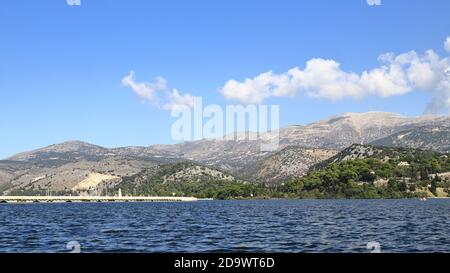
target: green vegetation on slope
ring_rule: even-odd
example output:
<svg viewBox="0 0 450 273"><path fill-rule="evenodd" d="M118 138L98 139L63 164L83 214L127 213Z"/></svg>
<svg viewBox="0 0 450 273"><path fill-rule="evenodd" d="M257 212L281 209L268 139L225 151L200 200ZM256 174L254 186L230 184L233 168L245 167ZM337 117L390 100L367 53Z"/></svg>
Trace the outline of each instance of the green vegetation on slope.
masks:
<svg viewBox="0 0 450 273"><path fill-rule="evenodd" d="M200 198L231 199L272 198L406 198L429 196L449 196L450 183L449 179L450 175L437 175L443 173L450 172L450 158L448 154L441 154L436 152L396 148L385 148L357 145L353 145L332 158L311 169L307 175L301 178L296 178L278 183L249 183L238 179L217 169L187 162L154 166L135 175L122 178L122 182L108 190L108 194L117 194L120 188L123 195L168 196L194 196ZM42 188L19 189L12 190L11 195L45 195L49 192ZM51 193L55 194L70 194L70 192Z"/></svg>
<svg viewBox="0 0 450 273"><path fill-rule="evenodd" d="M243 198L250 198L256 196L263 196L265 188L258 185L232 179L222 172L217 173L213 170L207 167L200 166L190 163L178 163L176 164L169 164L160 166L155 172L143 172L133 176L123 178L123 182L115 187L116 192L121 189L123 195L149 195L170 196L174 195L179 196L194 196L200 198L213 198L220 199ZM167 179L178 173L183 173L183 175L171 180ZM193 173L192 168L200 168L200 172Z"/></svg>
<svg viewBox="0 0 450 273"><path fill-rule="evenodd" d="M125 178L115 189L121 188L124 194L136 195L164 195L191 196L202 198L231 199L238 198L394 198L407 198L427 196L438 196L447 195L450 184L448 178L442 178L436 174L450 171L450 160L448 156L433 152L405 150L401 149L383 148L382 152L378 151L368 158L361 158L333 163L319 169L313 170L305 177L288 181L277 186L271 185L257 184L225 179L225 175L221 177L211 175L206 172L209 168L203 167L206 171L199 174L189 176L185 175L168 182L167 177L185 170L195 165L191 163L183 163L163 165L157 171L150 174L143 173L130 177ZM437 194L440 188L441 195Z"/></svg>
<svg viewBox="0 0 450 273"><path fill-rule="evenodd" d="M434 174L450 171L450 160L448 156L432 152L419 151L402 153L398 150L390 149L379 154L378 158L369 158L349 160L331 164L326 167L310 172L307 176L288 182L283 186L282 191L289 197L312 198L397 198L420 197L426 195L428 191L437 196L437 189L442 187L447 194L450 183L448 179L444 179Z"/></svg>

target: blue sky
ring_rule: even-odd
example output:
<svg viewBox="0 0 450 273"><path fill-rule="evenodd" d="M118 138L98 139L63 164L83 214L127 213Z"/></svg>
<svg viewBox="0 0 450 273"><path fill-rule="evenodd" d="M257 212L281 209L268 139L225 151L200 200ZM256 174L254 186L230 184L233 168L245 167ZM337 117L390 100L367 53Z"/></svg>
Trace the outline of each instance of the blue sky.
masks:
<svg viewBox="0 0 450 273"><path fill-rule="evenodd" d="M64 141L77 139L109 147L163 143L171 143L170 128L174 120L168 111L143 102L131 89L122 85L122 79L134 70L135 82L152 82L158 76L163 76L170 88L176 88L182 94L201 96L205 103L224 105L228 103L239 103L239 93L224 97L223 86L232 79L241 84L246 78L252 78L270 70L278 77L296 66L302 71L310 59L332 60L339 63L342 71L359 74L380 67L379 55L392 51L395 56L413 50L423 57L426 50L431 49L445 62L449 54L444 47L444 41L450 34L450 0L382 0L381 5L369 6L365 0L346 0L282 1L278 0L212 1L84 0L77 6L68 6L65 0L32 1L28 0L6 0L0 7L0 158L22 151ZM293 96L268 96L262 101L267 104L280 104L280 126L307 123L345 112L390 111L412 116L422 114L436 93L417 85L401 95L381 96L383 90L374 90L357 99L352 95L346 95L339 99L330 99L328 95L316 96L323 85L312 82ZM425 64L429 59L419 57ZM357 86L369 86L358 82Z"/></svg>

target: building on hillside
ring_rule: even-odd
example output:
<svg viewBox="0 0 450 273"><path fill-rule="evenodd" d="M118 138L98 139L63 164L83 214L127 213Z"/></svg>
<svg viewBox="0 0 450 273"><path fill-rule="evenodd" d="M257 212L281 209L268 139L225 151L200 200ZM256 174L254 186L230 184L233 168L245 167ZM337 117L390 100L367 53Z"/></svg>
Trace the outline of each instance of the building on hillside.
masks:
<svg viewBox="0 0 450 273"><path fill-rule="evenodd" d="M411 165L407 162L401 161L403 162L399 162L398 165L398 166L403 167L408 167Z"/></svg>

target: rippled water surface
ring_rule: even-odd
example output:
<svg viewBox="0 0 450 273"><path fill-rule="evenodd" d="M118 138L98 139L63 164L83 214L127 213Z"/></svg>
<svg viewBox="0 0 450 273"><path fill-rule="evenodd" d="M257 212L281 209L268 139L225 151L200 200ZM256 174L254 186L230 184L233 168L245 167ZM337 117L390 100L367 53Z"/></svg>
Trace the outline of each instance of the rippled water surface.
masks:
<svg viewBox="0 0 450 273"><path fill-rule="evenodd" d="M82 252L262 252L369 252L366 247L368 242L376 241L380 244L382 252L450 252L450 199L437 200L424 202L417 200L335 200L251 201L211 201L187 203L104 203L32 204L0 204L0 252L69 252L66 248L68 241L78 241Z"/></svg>

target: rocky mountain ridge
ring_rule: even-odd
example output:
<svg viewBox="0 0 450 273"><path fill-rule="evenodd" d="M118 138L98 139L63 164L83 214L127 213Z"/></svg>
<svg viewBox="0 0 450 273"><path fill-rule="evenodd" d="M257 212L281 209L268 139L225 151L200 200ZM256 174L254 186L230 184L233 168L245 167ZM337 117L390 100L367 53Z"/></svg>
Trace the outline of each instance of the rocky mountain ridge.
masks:
<svg viewBox="0 0 450 273"><path fill-rule="evenodd" d="M409 118L393 113L369 112L360 114L348 113L306 125L290 126L279 130L280 140L279 150L274 152L261 151L262 140L202 140L171 145L154 145L146 147L133 147L107 148L78 141L72 141L54 145L28 152L18 154L0 162L0 190L24 188L63 190L73 188L92 173L97 173L120 177L134 175L145 169L164 164L174 164L187 161L221 170L235 177L262 182L278 181L291 176L295 177L304 175L309 167L333 155L333 151L339 151L356 143L429 149L444 152L448 151L450 146L450 118L446 116L424 116ZM314 155L313 150L320 151L322 155Z"/></svg>

